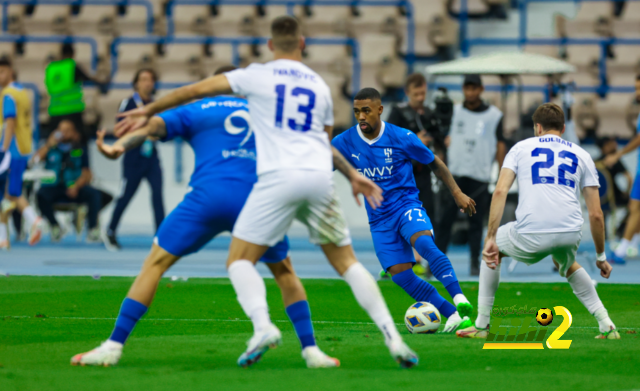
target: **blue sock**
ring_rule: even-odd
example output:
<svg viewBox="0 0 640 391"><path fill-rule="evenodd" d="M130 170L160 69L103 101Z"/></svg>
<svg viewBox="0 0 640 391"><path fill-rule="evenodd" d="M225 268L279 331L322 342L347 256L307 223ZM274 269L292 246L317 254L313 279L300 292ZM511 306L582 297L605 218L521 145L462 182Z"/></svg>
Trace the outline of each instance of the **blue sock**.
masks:
<svg viewBox="0 0 640 391"><path fill-rule="evenodd" d="M124 344L138 321L147 311L147 307L139 302L129 298L125 298L123 302L113 331L109 339L116 342Z"/></svg>
<svg viewBox="0 0 640 391"><path fill-rule="evenodd" d="M309 304L306 300L299 301L288 306L285 310L293 325L300 342L303 349L310 346L316 346L313 327L311 321L311 316Z"/></svg>
<svg viewBox="0 0 640 391"><path fill-rule="evenodd" d="M418 302L429 302L437 308L441 314L448 318L454 313L456 312L456 308L442 297L432 285L418 277L411 268L405 271L392 276L392 280L399 286L405 290L412 298Z"/></svg>
<svg viewBox="0 0 640 391"><path fill-rule="evenodd" d="M462 294L462 292L457 277L449 259L443 252L439 250L435 244L433 237L425 235L426 236L421 236L414 242L414 247L422 257L428 261L430 270L433 274L444 286L452 298L457 294Z"/></svg>

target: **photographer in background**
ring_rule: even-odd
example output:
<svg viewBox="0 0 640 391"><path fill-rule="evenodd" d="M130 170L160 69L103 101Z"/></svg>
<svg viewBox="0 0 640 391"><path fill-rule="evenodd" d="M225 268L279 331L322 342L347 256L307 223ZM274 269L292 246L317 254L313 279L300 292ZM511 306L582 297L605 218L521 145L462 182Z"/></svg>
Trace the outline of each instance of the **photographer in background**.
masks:
<svg viewBox="0 0 640 391"><path fill-rule="evenodd" d="M477 205L477 213L469 218L468 240L471 254L470 271L471 275L478 276L482 242L484 217L489 208L490 196L488 189L493 163L495 159L501 167L506 154L506 146L503 131L503 113L493 105L488 105L480 98L484 89L479 75L466 75L463 84L464 103L455 105L447 142L449 146L447 164L462 192L475 200ZM441 251L446 253L450 240L453 225L459 213L457 205L448 197L442 208L435 237L436 244Z"/></svg>

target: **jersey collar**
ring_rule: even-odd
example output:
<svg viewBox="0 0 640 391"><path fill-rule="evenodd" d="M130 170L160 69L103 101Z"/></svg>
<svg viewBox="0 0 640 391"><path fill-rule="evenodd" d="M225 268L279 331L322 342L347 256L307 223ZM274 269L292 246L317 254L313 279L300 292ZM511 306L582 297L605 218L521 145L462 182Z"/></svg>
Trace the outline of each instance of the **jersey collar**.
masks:
<svg viewBox="0 0 640 391"><path fill-rule="evenodd" d="M368 144L371 145L378 141L383 135L385 130L386 124L383 120L382 122L381 129L379 134L376 138L371 140L365 137L362 132L358 123L357 128L357 130L358 134L363 141Z"/></svg>

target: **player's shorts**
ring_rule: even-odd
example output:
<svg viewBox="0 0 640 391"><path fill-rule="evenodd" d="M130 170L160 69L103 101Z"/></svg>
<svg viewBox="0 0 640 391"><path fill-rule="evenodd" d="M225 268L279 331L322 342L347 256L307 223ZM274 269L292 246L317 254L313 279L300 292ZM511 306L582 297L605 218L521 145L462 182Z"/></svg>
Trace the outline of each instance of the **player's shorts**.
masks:
<svg viewBox="0 0 640 391"><path fill-rule="evenodd" d="M640 173L638 173L635 178L633 184L632 189L630 194L630 198L634 200L640 201Z"/></svg>
<svg viewBox="0 0 640 391"><path fill-rule="evenodd" d="M529 265L535 264L550 255L558 263L560 275L564 277L567 271L574 263L582 235L581 231L570 232L538 233L519 234L515 227L515 222L511 222L499 227L496 238L496 242L501 253L506 256Z"/></svg>
<svg viewBox="0 0 640 391"><path fill-rule="evenodd" d="M163 221L156 235L155 243L171 254L177 256L184 256L198 251L217 235L223 232L232 230L253 185L242 182L226 181L228 182L216 184L216 190L205 191L196 189L186 194L183 200ZM276 263L285 259L289 251L289 240L285 237L268 250L260 260L269 263Z"/></svg>
<svg viewBox="0 0 640 391"><path fill-rule="evenodd" d="M254 186L233 230L233 236L254 244L271 246L283 239L295 218L308 227L311 242L320 245L332 243L340 247L352 244L344 215L334 193L333 172L306 170L287 170L270 172L259 176L258 182Z"/></svg>
<svg viewBox="0 0 640 391"><path fill-rule="evenodd" d="M22 195L23 183L23 175L27 168L28 161L25 159L11 159L9 165L9 169L8 173L5 173L6 177L6 182L8 182L8 186L6 183L2 185L2 196L4 196L5 187L6 185L6 190L9 195L14 197L18 197ZM4 174L0 174L1 177ZM0 195L0 199L2 198Z"/></svg>
<svg viewBox="0 0 640 391"><path fill-rule="evenodd" d="M410 240L415 233L422 231L431 231L433 236L433 226L424 208L420 205L416 205L402 209L392 217L383 222L380 222L371 228L372 237L376 254L382 266L385 271L392 266L404 263L415 263L415 261Z"/></svg>

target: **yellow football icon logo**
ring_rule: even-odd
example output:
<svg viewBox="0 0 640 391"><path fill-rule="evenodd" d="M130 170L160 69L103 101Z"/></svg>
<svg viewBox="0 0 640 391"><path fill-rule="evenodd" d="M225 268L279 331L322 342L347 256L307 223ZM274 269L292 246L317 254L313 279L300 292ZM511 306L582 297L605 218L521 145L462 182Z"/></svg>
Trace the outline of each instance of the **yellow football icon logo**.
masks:
<svg viewBox="0 0 640 391"><path fill-rule="evenodd" d="M547 326L552 323L553 317L553 315L550 309L546 308L542 308L537 312L536 317L536 319L539 324L543 326Z"/></svg>

